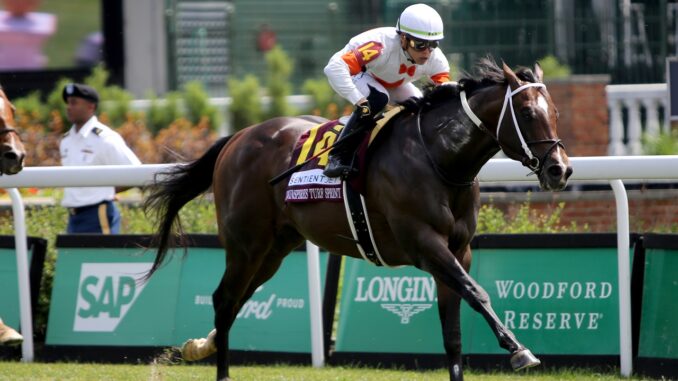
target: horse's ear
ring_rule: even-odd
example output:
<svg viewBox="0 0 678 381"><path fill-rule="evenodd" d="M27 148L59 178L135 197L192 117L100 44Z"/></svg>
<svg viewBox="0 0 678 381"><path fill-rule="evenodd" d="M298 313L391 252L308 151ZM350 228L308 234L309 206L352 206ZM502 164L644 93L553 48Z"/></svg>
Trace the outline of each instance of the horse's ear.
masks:
<svg viewBox="0 0 678 381"><path fill-rule="evenodd" d="M538 82L543 82L543 71L539 63L535 61L534 72L537 78Z"/></svg>
<svg viewBox="0 0 678 381"><path fill-rule="evenodd" d="M512 88L516 88L520 86L520 84L519 80L514 72L506 63L502 61L502 67L504 74L505 79L506 79L511 86Z"/></svg>

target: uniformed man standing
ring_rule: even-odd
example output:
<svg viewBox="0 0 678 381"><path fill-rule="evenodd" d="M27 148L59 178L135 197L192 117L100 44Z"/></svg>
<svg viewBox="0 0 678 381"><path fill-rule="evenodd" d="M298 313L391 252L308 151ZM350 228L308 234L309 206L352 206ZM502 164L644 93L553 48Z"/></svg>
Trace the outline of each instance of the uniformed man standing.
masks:
<svg viewBox="0 0 678 381"><path fill-rule="evenodd" d="M99 121L95 115L100 97L92 87L81 84L68 84L63 89L62 96L66 104L67 117L73 125L60 142L61 163L65 166L124 165L140 165L140 161L127 145L119 134ZM114 202L115 194L128 188L116 188L112 187L85 187L65 188L62 204L69 212L67 233L85 233L118 234L120 229L120 214Z"/></svg>

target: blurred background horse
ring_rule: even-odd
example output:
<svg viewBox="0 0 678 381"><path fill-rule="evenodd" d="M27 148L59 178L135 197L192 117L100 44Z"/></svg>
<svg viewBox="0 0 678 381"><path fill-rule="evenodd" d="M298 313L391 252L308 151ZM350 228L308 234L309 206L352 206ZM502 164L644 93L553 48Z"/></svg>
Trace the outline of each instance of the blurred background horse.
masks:
<svg viewBox="0 0 678 381"><path fill-rule="evenodd" d="M0 174L12 175L22 171L26 152L20 137L16 128L14 117L15 109L0 85Z"/></svg>

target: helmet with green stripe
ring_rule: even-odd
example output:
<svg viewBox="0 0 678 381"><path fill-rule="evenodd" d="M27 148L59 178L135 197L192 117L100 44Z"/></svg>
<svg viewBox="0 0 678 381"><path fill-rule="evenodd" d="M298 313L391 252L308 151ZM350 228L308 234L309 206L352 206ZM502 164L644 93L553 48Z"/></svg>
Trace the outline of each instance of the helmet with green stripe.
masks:
<svg viewBox="0 0 678 381"><path fill-rule="evenodd" d="M398 19L396 27L397 31L411 36L417 39L426 40L439 40L443 39L443 23L439 14L431 7L422 3L409 6L404 10Z"/></svg>

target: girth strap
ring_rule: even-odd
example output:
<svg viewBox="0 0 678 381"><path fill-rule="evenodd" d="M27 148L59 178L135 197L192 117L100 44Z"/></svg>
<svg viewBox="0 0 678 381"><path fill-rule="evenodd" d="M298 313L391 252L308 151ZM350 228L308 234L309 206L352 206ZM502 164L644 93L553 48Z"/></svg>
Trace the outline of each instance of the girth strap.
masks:
<svg viewBox="0 0 678 381"><path fill-rule="evenodd" d="M387 266L379 254L371 229L363 196L352 188L345 180L342 183L344 199L344 203L348 221L356 246L362 257L366 260L371 262L377 266Z"/></svg>

